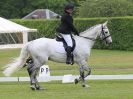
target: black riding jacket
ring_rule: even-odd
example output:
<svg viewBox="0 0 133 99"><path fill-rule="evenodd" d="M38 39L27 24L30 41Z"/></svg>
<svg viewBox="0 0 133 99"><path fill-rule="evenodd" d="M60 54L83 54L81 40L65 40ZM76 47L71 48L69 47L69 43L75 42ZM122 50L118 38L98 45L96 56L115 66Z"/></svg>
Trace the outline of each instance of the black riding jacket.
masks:
<svg viewBox="0 0 133 99"><path fill-rule="evenodd" d="M65 12L63 16L61 18L61 23L57 29L57 32L59 32L63 34L71 34L71 32L74 32L75 35L79 35L78 31L76 29L73 24L73 19L71 15L69 13Z"/></svg>

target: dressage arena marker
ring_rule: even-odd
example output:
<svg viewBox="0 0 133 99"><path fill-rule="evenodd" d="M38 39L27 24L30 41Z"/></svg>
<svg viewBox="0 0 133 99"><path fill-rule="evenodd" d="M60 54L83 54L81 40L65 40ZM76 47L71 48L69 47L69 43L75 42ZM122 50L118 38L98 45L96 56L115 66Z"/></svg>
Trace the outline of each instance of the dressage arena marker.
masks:
<svg viewBox="0 0 133 99"><path fill-rule="evenodd" d="M132 80L133 78L133 74L128 74L126 75L91 75L86 78L86 80ZM30 81L30 78L28 77L0 77L0 82L19 82L26 81ZM41 82L42 82L57 81L62 80L63 83L63 77L66 75L63 76L46 76L38 77L38 81ZM80 77L77 75L72 75L71 77L73 77L70 79L73 79L74 82L74 79Z"/></svg>
<svg viewBox="0 0 133 99"><path fill-rule="evenodd" d="M39 77L48 76L50 76L50 70L48 65L44 65L40 67L39 73Z"/></svg>

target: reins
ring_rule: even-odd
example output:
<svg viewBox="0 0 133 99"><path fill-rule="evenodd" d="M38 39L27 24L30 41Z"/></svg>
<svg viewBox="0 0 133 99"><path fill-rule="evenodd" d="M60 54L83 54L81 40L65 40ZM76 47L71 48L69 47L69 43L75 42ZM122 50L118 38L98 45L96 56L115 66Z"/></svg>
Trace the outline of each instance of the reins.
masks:
<svg viewBox="0 0 133 99"><path fill-rule="evenodd" d="M78 36L81 37L94 41L97 39L94 38L86 37L82 36Z"/></svg>

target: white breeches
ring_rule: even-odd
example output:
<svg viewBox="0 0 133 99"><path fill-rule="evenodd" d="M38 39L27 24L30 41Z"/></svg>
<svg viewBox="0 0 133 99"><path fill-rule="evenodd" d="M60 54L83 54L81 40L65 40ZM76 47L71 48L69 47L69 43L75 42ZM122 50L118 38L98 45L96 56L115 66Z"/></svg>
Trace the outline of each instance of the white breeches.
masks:
<svg viewBox="0 0 133 99"><path fill-rule="evenodd" d="M73 45L72 39L70 34L61 34L65 41L66 41L67 45L72 47Z"/></svg>

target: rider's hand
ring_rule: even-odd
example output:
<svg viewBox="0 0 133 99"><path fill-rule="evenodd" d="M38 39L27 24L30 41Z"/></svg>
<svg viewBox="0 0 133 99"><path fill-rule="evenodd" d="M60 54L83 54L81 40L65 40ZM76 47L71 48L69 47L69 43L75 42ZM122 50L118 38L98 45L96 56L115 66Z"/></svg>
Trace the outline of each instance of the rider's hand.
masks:
<svg viewBox="0 0 133 99"><path fill-rule="evenodd" d="M79 36L79 32L78 34L75 35Z"/></svg>

